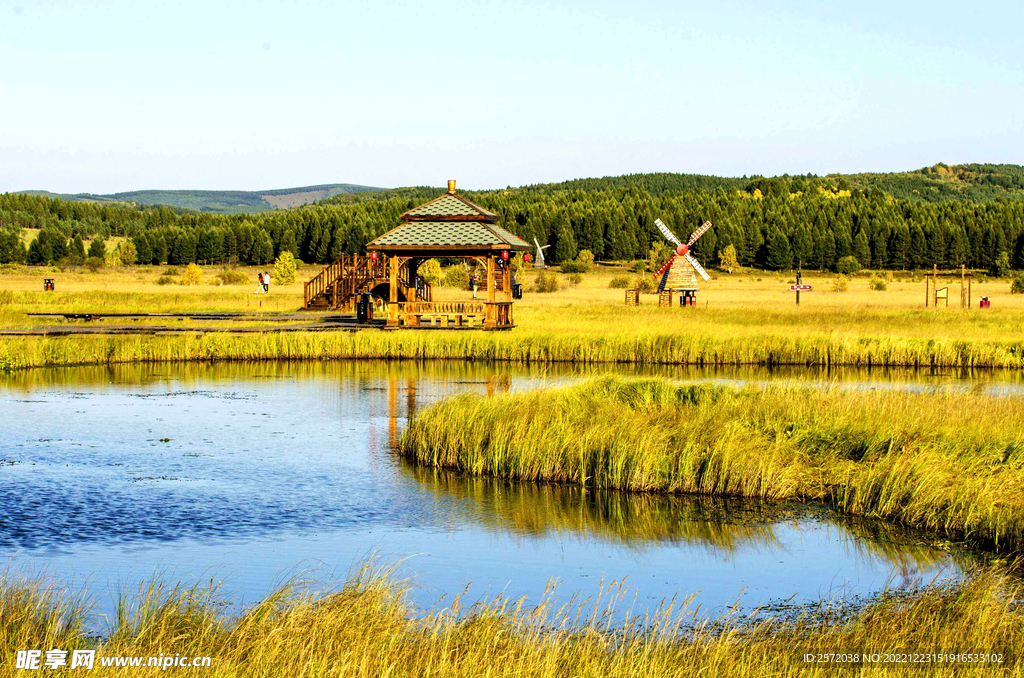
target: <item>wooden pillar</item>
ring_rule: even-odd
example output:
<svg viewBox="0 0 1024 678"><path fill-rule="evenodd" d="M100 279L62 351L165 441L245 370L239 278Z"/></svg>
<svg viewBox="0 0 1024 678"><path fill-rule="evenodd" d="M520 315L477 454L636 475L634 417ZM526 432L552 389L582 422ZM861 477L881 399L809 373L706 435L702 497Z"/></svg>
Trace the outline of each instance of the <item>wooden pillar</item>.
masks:
<svg viewBox="0 0 1024 678"><path fill-rule="evenodd" d="M506 262L503 271L503 287L505 294L505 302L512 302L511 276L511 260Z"/></svg>
<svg viewBox="0 0 1024 678"><path fill-rule="evenodd" d="M387 327L398 327L399 323L398 308L398 279L399 257L393 256L388 258L389 270L389 311L387 323Z"/></svg>
<svg viewBox="0 0 1024 678"><path fill-rule="evenodd" d="M494 330L497 322L495 303L495 282L497 279L495 276L495 256L488 254L487 257L487 312L483 324L483 330Z"/></svg>

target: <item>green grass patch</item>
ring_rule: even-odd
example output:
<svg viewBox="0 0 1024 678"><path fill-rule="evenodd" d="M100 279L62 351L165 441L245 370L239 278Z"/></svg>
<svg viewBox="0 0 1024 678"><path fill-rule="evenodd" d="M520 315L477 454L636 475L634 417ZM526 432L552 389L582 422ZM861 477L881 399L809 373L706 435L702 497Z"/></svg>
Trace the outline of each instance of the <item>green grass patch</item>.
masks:
<svg viewBox="0 0 1024 678"><path fill-rule="evenodd" d="M548 481L633 491L786 499L827 503L848 514L876 517L991 546L1000 551L1019 552L1024 546L1024 416L1016 398L991 398L969 393L922 394L834 389L819 390L780 386L740 388L705 385L680 385L664 379L631 380L607 377L567 387L489 397L463 394L424 410L401 438L400 452L421 464L471 474L532 481Z"/></svg>

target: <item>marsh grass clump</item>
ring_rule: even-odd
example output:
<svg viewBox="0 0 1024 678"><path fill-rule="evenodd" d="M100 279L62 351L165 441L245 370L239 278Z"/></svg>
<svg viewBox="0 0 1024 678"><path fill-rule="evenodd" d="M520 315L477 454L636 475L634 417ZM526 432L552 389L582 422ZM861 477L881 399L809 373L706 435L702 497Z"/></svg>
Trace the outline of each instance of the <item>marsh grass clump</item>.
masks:
<svg viewBox="0 0 1024 678"><path fill-rule="evenodd" d="M1011 552L1024 550L1024 415L1015 399L995 399L971 393L917 394L828 389L823 391L791 387L741 388L705 385L681 385L662 379L632 380L607 377L573 386L491 397L460 395L423 410L401 439L400 452L420 464L464 473L530 481L549 481L623 490L824 502L848 514L878 517ZM969 421L950 416L956 412L971 412Z"/></svg>
<svg viewBox="0 0 1024 678"><path fill-rule="evenodd" d="M95 649L96 665L89 676L166 675L158 668L102 668L101 657L179 655L212 657L209 667L175 667L177 676L429 676L533 676L634 677L712 675L802 675L808 672L803 654L863 652L894 653L916 648L953 653L967 652L1003 655L1003 669L1017 669L1016 653L1024 641L1024 616L1015 602L1023 593L1019 584L991 570L960 582L885 593L853 609L825 601L818 609L787 616L763 611L727 611L716 617L700 616L691 598L667 601L643 617L629 613L630 590L619 581L603 585L596 596L558 607L548 595L534 605L498 596L470 604L457 595L426 611L409 602L409 585L390 574L364 570L343 583L320 586L288 584L235 616L227 614L215 586L182 587L150 582L120 599L119 613L104 635L87 633L84 608L70 608L43 586L23 587L5 580L0 583L0 650L7 658L26 648ZM920 666L904 664L859 666L867 675L922 676ZM990 676L993 665L978 668Z"/></svg>

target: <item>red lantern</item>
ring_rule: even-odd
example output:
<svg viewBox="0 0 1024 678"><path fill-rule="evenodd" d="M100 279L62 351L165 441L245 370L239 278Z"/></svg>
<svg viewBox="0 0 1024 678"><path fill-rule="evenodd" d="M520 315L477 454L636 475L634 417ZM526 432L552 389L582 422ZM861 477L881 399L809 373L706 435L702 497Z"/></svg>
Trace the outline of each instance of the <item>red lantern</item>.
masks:
<svg viewBox="0 0 1024 678"><path fill-rule="evenodd" d="M531 260L531 255L528 253L524 253L523 257L523 261L527 263Z"/></svg>
<svg viewBox="0 0 1024 678"><path fill-rule="evenodd" d="M501 252L501 257L502 259L507 261L509 258L509 253L506 249Z"/></svg>
<svg viewBox="0 0 1024 678"><path fill-rule="evenodd" d="M376 261L377 261L378 257L378 253L376 251L372 251L370 255L371 260Z"/></svg>

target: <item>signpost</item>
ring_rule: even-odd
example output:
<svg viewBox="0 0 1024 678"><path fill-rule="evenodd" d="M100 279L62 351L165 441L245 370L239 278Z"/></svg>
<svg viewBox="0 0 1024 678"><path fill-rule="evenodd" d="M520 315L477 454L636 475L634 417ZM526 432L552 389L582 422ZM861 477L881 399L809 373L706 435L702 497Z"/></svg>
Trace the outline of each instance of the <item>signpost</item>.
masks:
<svg viewBox="0 0 1024 678"><path fill-rule="evenodd" d="M808 284L801 284L802 277L802 273L798 271L796 278L796 284L790 285L790 290L796 292L796 304L799 305L800 301L800 291L812 291L812 286Z"/></svg>

